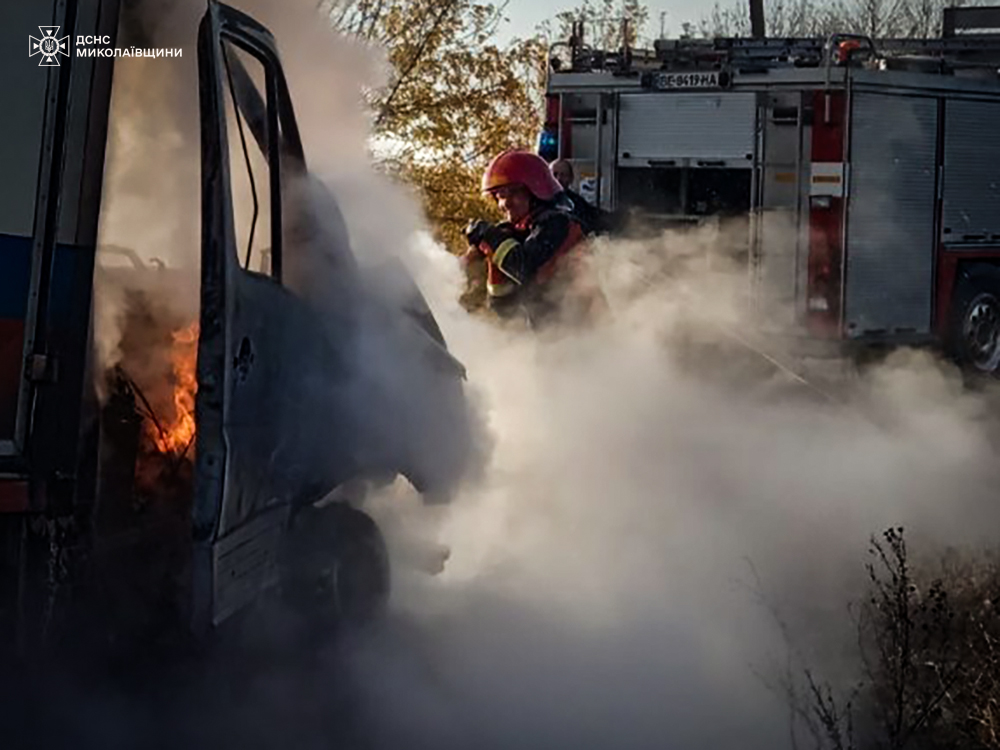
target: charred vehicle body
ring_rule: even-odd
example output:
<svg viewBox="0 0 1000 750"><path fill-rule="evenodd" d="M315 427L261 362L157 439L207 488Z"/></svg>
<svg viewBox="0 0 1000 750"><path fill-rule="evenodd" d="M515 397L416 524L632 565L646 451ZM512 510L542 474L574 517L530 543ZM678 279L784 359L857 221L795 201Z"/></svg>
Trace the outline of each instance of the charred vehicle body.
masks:
<svg viewBox="0 0 1000 750"><path fill-rule="evenodd" d="M127 294L118 363L102 368L94 339L95 276L125 289L184 283L127 248L106 248L102 255L126 261L106 268L95 265L114 59L59 53L58 45L43 67L3 78L4 95L17 114L0 146L6 169L0 228L0 642L25 653L54 643L83 642L144 647L157 638L204 636L271 593L325 623L340 617L370 615L383 604L390 583L387 557L379 529L354 503L367 486L403 475L429 500L446 501L473 463L473 424L463 393L464 368L452 355L423 296L401 264L364 268L353 254L335 198L309 171L275 41L267 29L233 8L210 1L197 38L201 161L201 276L197 319L166 314L139 291ZM7 25L59 27L69 43L83 35L114 41L122 9L117 0L6 3ZM237 247L229 151L265 164L257 189L269 192L266 261L253 268L248 247Z"/></svg>

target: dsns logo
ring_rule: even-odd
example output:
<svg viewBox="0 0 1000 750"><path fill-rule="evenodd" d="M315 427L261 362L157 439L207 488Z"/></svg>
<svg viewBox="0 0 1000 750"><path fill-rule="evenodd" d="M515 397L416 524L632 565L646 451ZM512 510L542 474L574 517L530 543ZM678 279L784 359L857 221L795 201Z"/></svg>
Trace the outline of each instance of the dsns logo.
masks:
<svg viewBox="0 0 1000 750"><path fill-rule="evenodd" d="M42 55L38 66L60 66L58 54L69 56L69 35L59 40L56 36L60 28L59 26L38 26L43 36L39 39L29 35L29 56Z"/></svg>

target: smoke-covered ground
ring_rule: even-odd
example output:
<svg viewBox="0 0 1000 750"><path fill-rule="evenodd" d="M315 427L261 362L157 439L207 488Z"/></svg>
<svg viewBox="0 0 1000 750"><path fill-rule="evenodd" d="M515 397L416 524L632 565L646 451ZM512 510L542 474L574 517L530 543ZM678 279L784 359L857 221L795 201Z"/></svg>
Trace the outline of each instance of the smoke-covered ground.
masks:
<svg viewBox="0 0 1000 750"><path fill-rule="evenodd" d="M755 676L787 648L759 597L760 589L784 613L803 651L835 681L849 671L850 624L843 607L858 592L867 538L888 525L903 525L924 545L981 544L996 526L994 454L987 401L964 390L954 372L924 353L902 352L826 399L728 338L726 331L742 331L737 275L663 269L662 257L698 256L706 238L669 236L655 242L599 244L595 255L614 314L598 329L543 337L502 330L459 309L460 273L455 259L420 236L419 212L404 190L375 175L363 160L365 128L357 106L359 85L377 79L371 57L320 32L310 4L252 2L245 9L273 28L284 55L309 157L340 199L355 250L364 259L398 253L418 277L453 351L469 369L468 392L488 423L492 451L484 479L465 488L450 507L427 509L407 486L398 484L371 501L398 563L387 621L365 633L339 634L317 655L282 644L282 616L267 624L261 645L217 654L205 668L180 668L157 684L123 688L73 683L19 717L34 745L99 747L634 748L774 748L787 746L787 708ZM140 219L157 159L173 162L190 142L181 128L154 153L131 151L133 168L119 175L126 197L105 224L107 241L129 243L149 229ZM405 561L426 539L449 546L452 554L440 576L418 573ZM150 240L161 249L185 234L167 219L152 225ZM190 200L190 184L176 191Z"/></svg>
<svg viewBox="0 0 1000 750"><path fill-rule="evenodd" d="M903 352L850 387L845 404L832 404L778 371L736 381L690 364L690 353L721 342L718 325L737 326L724 305L683 301L676 284L664 282L637 298L608 279L616 317L606 328L549 341L503 334L449 310L450 292L437 302L453 347L470 367L470 386L488 410L496 450L485 483L471 489L428 531L454 551L441 577L400 581L396 594L397 632L373 639L350 658L382 746L579 747L779 747L788 740L785 708L756 677L787 649L759 594L781 610L801 649L836 683L850 667L851 625L844 606L859 594L868 535L901 523L921 545L986 543L994 521L994 474L984 401L963 391L953 372L926 355ZM647 248L623 245L601 248L605 260L642 267ZM688 277L682 285L705 291L702 300L719 299L726 280ZM738 369L757 355L730 349L714 365ZM390 531L412 533L421 514L415 509Z"/></svg>

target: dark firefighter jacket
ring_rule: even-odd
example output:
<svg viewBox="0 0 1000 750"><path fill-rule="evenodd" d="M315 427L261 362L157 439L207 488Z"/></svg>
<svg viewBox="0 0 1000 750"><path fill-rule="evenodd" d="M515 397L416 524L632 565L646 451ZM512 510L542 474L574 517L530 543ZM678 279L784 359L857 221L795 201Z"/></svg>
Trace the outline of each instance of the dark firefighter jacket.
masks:
<svg viewBox="0 0 1000 750"><path fill-rule="evenodd" d="M586 234L607 234L613 229L612 217L610 213L590 203L580 194L570 189L563 190L563 195L571 207L571 211L579 220Z"/></svg>
<svg viewBox="0 0 1000 750"><path fill-rule="evenodd" d="M580 322L594 315L598 303L596 286L586 280L578 248L586 236L580 222L564 208L546 205L535 211L520 225L503 224L493 228L479 245L487 260L487 294L490 307L502 317L526 316L529 323L536 326L557 316L565 320Z"/></svg>

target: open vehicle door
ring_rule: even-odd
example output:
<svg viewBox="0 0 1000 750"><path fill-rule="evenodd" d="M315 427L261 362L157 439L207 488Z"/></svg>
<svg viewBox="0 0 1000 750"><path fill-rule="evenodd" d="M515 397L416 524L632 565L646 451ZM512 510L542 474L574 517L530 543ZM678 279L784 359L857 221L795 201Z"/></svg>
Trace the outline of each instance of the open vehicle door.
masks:
<svg viewBox="0 0 1000 750"><path fill-rule="evenodd" d="M472 446L462 384L465 369L452 357L424 299L403 268L363 271L350 250L345 223L332 196L308 171L287 87L271 33L244 14L212 1L199 31L202 162L202 276L198 376L195 498L193 508L194 555L194 616L196 627L217 624L279 580L283 532L298 513L348 481L404 474L424 493L446 497L464 472ZM359 534L379 558L382 540L368 517L343 515L356 542ZM250 211L234 202L235 165L248 174ZM316 541L319 546L346 543L342 525ZM266 221L264 259L254 244L260 218ZM332 516L328 513L306 524L323 528ZM234 217L238 206L248 217L243 227Z"/></svg>
<svg viewBox="0 0 1000 750"><path fill-rule="evenodd" d="M343 356L348 347L336 347L324 324L283 282L286 241L293 233L282 207L291 204L292 181L305 175L305 161L273 37L252 19L226 6L211 2L198 34L202 155L202 279L198 373L195 499L193 507L195 619L203 624L220 622L277 580L277 553L283 527L287 524L292 506L320 496L355 473L350 454L339 450L351 433L350 415L344 407L347 369ZM230 148L241 149L249 167L252 157L266 165L262 174L249 170L254 190L269 191L270 268L268 273L251 270L251 246L241 264L234 218ZM240 58L259 66L263 83L262 95ZM237 126L236 138L229 133L226 106Z"/></svg>

